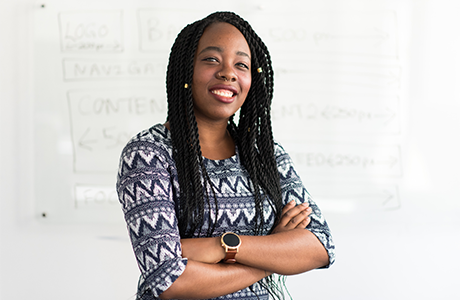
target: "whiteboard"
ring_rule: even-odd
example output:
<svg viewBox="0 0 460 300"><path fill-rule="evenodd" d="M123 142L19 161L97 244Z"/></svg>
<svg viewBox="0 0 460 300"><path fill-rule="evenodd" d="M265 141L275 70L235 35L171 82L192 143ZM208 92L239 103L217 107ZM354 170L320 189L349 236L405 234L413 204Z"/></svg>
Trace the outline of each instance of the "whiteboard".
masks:
<svg viewBox="0 0 460 300"><path fill-rule="evenodd" d="M404 62L400 55L398 17L400 7L365 10L328 9L306 4L298 11L283 7L239 3L232 8L248 20L266 43L271 51L275 74L275 92L272 110L275 137L290 153L308 188L325 209L343 211L396 209L400 208L399 179L403 176L401 151L402 143L401 124L404 113L402 105L402 73ZM165 121L167 108L165 92L165 74L169 51L177 33L187 24L205 16L214 10L149 7L142 2L106 6L103 1L81 5L49 1L35 13L36 99L35 111L37 209L49 218L86 221L96 219L102 221L118 219L118 203L114 187L114 181L121 149L134 134L157 123ZM336 180L334 194L322 188L331 184L331 180ZM343 184L344 177L352 184Z"/></svg>
<svg viewBox="0 0 460 300"><path fill-rule="evenodd" d="M275 74L275 91L272 109L274 135L291 156L304 184L320 207L329 223L337 246L337 263L329 271L315 271L290 278L288 284L294 299L304 299L305 292L328 299L430 299L434 296L449 300L458 294L453 287L455 278L451 272L460 266L458 259L449 256L448 261L427 263L425 259L460 250L458 213L460 206L457 194L460 145L456 137L460 124L455 112L460 109L460 93L456 71L446 75L441 67L449 65L459 71L459 61L451 56L460 50L458 43L446 44L451 38L455 27L444 16L460 10L454 2L444 1L239 1L221 3L206 1L159 3L151 1L53 1L35 4L33 25L34 97L33 121L34 151L34 189L36 217L45 224L124 224L115 189L116 175L120 153L129 138L138 132L166 119L165 75L169 51L176 35L185 25L218 10L232 10L248 20L267 45L271 53ZM326 289L331 283L336 289Z"/></svg>

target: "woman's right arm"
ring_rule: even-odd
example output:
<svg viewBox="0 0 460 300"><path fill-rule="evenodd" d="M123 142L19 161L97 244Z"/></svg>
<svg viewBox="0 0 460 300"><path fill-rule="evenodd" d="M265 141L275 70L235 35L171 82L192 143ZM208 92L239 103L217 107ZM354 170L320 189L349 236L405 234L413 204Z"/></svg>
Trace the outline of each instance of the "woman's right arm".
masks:
<svg viewBox="0 0 460 300"><path fill-rule="evenodd" d="M177 221L174 198L176 182L176 177L171 174L171 167L168 163L168 154L163 146L151 142L139 135L131 141L122 153L117 183L117 190L124 214L133 248L141 273L141 279L138 290L141 300L144 293L151 293L154 297L182 299L202 299L220 296L240 290L247 287L268 275L263 270L238 264L233 265L221 264L207 264L183 258Z"/></svg>
<svg viewBox="0 0 460 300"><path fill-rule="evenodd" d="M207 263L196 261L189 259L187 266L184 272L173 284L173 285L160 296L161 299L178 299L189 298L193 299L212 298L227 294L232 293L247 287L271 274L270 272L241 264ZM298 228L303 229L309 224L310 220L304 209L299 206L295 207L290 203L283 208L281 221L274 229L273 234L285 232ZM182 240L182 249L187 248L187 253L199 249L199 256L203 256L203 252L209 252L213 249L219 249L223 251L218 238L199 238ZM207 251L202 252L203 246ZM290 210L293 214L287 214ZM203 290L203 285L207 288Z"/></svg>
<svg viewBox="0 0 460 300"><path fill-rule="evenodd" d="M204 299L213 298L236 292L249 286L269 275L270 273L254 268L239 264L226 264L222 263L214 264L209 264L188 260L185 270L169 288L159 296L162 299Z"/></svg>

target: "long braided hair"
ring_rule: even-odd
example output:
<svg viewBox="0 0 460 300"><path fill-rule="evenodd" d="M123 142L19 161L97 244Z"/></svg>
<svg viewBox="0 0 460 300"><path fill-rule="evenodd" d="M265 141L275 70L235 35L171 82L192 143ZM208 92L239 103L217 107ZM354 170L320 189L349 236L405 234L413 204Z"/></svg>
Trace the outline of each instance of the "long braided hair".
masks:
<svg viewBox="0 0 460 300"><path fill-rule="evenodd" d="M238 148L241 161L249 173L255 201L255 210L254 235L262 234L264 227L264 201L268 201L275 213L275 223L280 218L283 205L281 196L280 179L274 154L274 145L270 113L270 107L273 96L273 72L270 55L264 43L247 22L233 12L216 12L203 19L188 25L179 33L171 49L167 74L168 119L173 143L173 157L176 163L180 190L180 202L177 209L180 237L192 237L196 230L200 232L205 222L204 209L206 205L214 212L215 220L208 219L209 224L206 236L211 236L215 228L218 214L218 204L203 159L199 139L197 123L194 114L192 92L190 87L193 77L193 62L198 43L206 27L215 22L226 22L236 27L245 37L251 52L251 67L252 83L246 99L240 110L238 125L236 125L232 116L227 127ZM271 295L281 299L280 290L274 282L272 276L264 280Z"/></svg>

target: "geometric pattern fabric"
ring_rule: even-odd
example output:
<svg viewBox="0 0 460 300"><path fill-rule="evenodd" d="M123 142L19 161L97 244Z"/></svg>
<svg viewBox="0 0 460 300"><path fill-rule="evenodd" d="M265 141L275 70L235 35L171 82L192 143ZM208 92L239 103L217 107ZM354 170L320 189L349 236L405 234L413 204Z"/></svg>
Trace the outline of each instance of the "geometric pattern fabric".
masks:
<svg viewBox="0 0 460 300"><path fill-rule="evenodd" d="M176 215L180 194L176 167L172 155L171 137L169 131L160 123L134 136L123 150L120 160L117 182L117 190L135 255L141 274L139 281L138 292L139 299L155 299L173 283L183 272L188 260L181 257L181 246ZM222 160L214 160L204 159L219 205L216 228L212 236L219 236L228 231L243 235L252 235L255 214L254 197L249 185L249 174L241 164L237 148L234 157ZM331 265L335 259L335 249L328 226L319 209L312 199L295 171L290 157L279 144L275 142L275 154L281 181L282 197L285 204L294 199L298 204L308 201L312 210L310 224L306 227L321 241L329 255ZM268 299L268 293L257 282L252 287L214 299L238 299L257 300ZM274 214L268 202L264 207L264 234L268 233L274 222ZM205 215L214 222L215 218L214 211L205 206ZM206 218L201 233L206 235L208 222Z"/></svg>

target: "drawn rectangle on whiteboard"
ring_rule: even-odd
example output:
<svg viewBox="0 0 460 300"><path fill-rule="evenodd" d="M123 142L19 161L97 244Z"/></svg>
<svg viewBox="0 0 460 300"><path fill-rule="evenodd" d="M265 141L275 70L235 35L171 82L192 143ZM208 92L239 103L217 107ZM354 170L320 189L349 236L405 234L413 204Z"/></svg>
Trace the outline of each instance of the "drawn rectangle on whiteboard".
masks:
<svg viewBox="0 0 460 300"><path fill-rule="evenodd" d="M359 185L353 184L334 184L331 190L331 184L319 185L314 185L312 197L325 212L349 213L358 212L366 212L384 210L395 210L401 208L401 202L397 185L363 184Z"/></svg>
<svg viewBox="0 0 460 300"><path fill-rule="evenodd" d="M368 177L368 178L381 176L388 177L402 177L401 151L399 145L366 145L350 143L317 143L309 142L304 144L284 143L285 147L289 149L289 153L297 169L305 174L309 174L308 177L316 175L325 175L330 178L351 177Z"/></svg>
<svg viewBox="0 0 460 300"><path fill-rule="evenodd" d="M307 60L300 62L287 59L279 59L281 67L277 67L275 71L277 83L288 84L292 82L301 80L304 86L317 86L318 83L323 83L330 87L332 85L341 85L348 86L354 90L398 90L401 85L402 66L395 64L353 63L338 59L332 59L327 61L313 60L309 61Z"/></svg>
<svg viewBox="0 0 460 300"><path fill-rule="evenodd" d="M255 28L274 53L281 53L285 56L285 51L274 51L274 49L295 49L291 52L314 52L328 54L363 55L378 57L398 58L398 25L396 11L389 10L373 11L348 11L339 10L335 11L314 11L298 13L294 11L284 12L278 12L270 17L269 13L261 15L254 15L251 21ZM281 14L286 14L285 22L273 22L263 27L259 27L258 24L266 24L266 19L279 19ZM273 59L282 58L281 56Z"/></svg>
<svg viewBox="0 0 460 300"><path fill-rule="evenodd" d="M166 115L166 100L160 89L150 88L115 88L111 90L73 90L68 92L68 101L70 114L72 139L74 159L74 172L85 172L89 173L112 172L116 171L121 151L130 138L142 130L149 128L155 123L164 122Z"/></svg>
<svg viewBox="0 0 460 300"><path fill-rule="evenodd" d="M400 131L400 102L398 96L375 95L362 95L339 93L317 93L313 92L305 94L302 86L296 85L291 88L287 88L283 91L277 91L272 108L272 118L276 123L276 132L281 133L286 137L286 133L298 137L306 134L305 132L342 134L344 133L359 134L398 134ZM290 94L300 95L288 102L278 101L278 99L285 99Z"/></svg>
<svg viewBox="0 0 460 300"><path fill-rule="evenodd" d="M84 185L86 184L75 184L75 204L76 208L93 205L102 206L111 205L115 205L119 204L117 194L115 188L110 186Z"/></svg>
<svg viewBox="0 0 460 300"><path fill-rule="evenodd" d="M67 81L71 81L84 80L88 81L96 79L114 79L118 78L127 79L148 79L164 77L166 70L166 63L155 63L150 60L128 59L107 60L99 59L63 59L63 67L64 79Z"/></svg>
<svg viewBox="0 0 460 300"><path fill-rule="evenodd" d="M83 53L106 52L121 52L124 50L123 41L123 36L122 11L86 11L84 12L64 12L59 14L60 38L62 52L79 52Z"/></svg>
<svg viewBox="0 0 460 300"><path fill-rule="evenodd" d="M186 10L148 9L140 9L138 12L138 22L140 43L139 47L141 51L162 51L169 50L179 32L188 24L203 18L203 11Z"/></svg>

